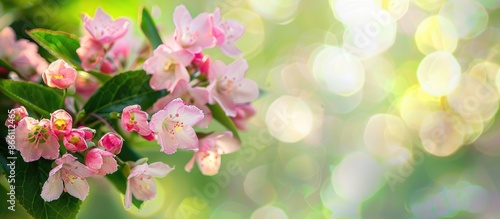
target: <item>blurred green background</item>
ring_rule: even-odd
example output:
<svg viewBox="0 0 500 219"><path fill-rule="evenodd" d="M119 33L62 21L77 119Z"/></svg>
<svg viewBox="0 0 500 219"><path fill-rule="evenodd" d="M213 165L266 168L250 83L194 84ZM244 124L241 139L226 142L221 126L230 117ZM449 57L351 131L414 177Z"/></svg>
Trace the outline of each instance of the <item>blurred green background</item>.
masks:
<svg viewBox="0 0 500 219"><path fill-rule="evenodd" d="M147 8L153 15L163 37L173 33L172 12L177 5L184 3L193 16L220 7L224 18L236 19L245 25L246 33L238 43L250 65L247 77L256 81L264 92L255 103L258 113L250 122L249 131L242 133L243 144L241 151L223 156L221 170L216 177L203 176L196 166L190 174L182 169L193 153L182 150L173 155L160 154L158 145L136 141L132 145L152 162L161 161L177 168L166 177L158 180L158 197L145 203L143 209L126 211L123 207L123 196L102 177L90 178L91 193L83 203L78 218L250 218L254 219L317 218L500 218L500 194L498 190L500 183L500 141L497 137L500 125L495 119L498 115L498 93L482 102L477 112L492 112L488 117L480 115L481 121L463 122L460 131L448 130L445 117L424 119L435 111L450 111L453 93L437 98L422 91L417 73L422 59L432 50L445 50L454 56L460 65L459 74L498 75L500 39L500 2L484 0L473 1L481 10L472 11L459 5L472 1L384 0L370 1L386 9L394 2L405 5L405 12L387 27L379 24L373 31L381 33L375 40L381 44L359 50L360 59L337 55L346 51L338 49L351 40L356 43L357 35L348 35L349 31L364 31L345 24L351 22L357 25L356 10L366 7L366 1L353 1L342 9L334 1L268 0L189 0L154 1L115 0L103 1L84 0L15 1L1 0L0 28L10 24L20 38L28 38L24 31L38 27L64 31L81 36L83 31L80 15L86 13L92 16L98 6L116 18L122 16L132 19L134 35L145 41L137 22L141 6ZM438 23L421 28L424 18L441 13L446 4L450 4L456 15L465 19L453 23L455 31L452 35L436 33L442 30L446 33L449 24ZM8 211L5 202L0 202L0 218L28 218L19 205L15 213ZM425 147L426 125L430 126L430 139L437 141L436 148ZM233 59L212 48L207 53L228 63ZM491 79L495 87L499 80L489 75L478 80L485 85ZM4 201L6 181L2 177L0 196ZM475 94L459 84L460 95ZM434 79L438 85L449 83L449 78ZM445 71L450 67L436 61L440 70Z"/></svg>

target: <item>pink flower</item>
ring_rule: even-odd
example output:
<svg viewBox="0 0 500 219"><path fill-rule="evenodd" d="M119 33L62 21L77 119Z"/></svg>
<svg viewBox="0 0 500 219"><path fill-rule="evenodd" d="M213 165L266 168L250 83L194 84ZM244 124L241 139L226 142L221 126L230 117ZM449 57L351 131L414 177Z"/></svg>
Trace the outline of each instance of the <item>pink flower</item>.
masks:
<svg viewBox="0 0 500 219"><path fill-rule="evenodd" d="M80 130L84 132L84 136L85 140L89 141L93 141L92 140L96 132L96 130L86 127L85 127L82 126L77 129Z"/></svg>
<svg viewBox="0 0 500 219"><path fill-rule="evenodd" d="M241 130L247 130L247 124L248 119L256 114L256 110L255 109L252 105L248 104L239 104L235 106L236 116L234 117L230 117L237 128Z"/></svg>
<svg viewBox="0 0 500 219"><path fill-rule="evenodd" d="M233 56L238 56L242 54L240 50L233 43L240 39L243 34L245 30L244 26L240 23L234 20L221 20L220 9L216 8L213 14L214 30L214 35L217 41L217 45L221 50L223 52L228 55Z"/></svg>
<svg viewBox="0 0 500 219"><path fill-rule="evenodd" d="M48 68L43 72L42 76L45 83L50 87L61 89L65 89L69 87L74 84L77 76L76 70L70 66L65 62L60 59L50 64Z"/></svg>
<svg viewBox="0 0 500 219"><path fill-rule="evenodd" d="M64 136L63 143L67 150L71 151L72 152L77 152L86 150L88 146L85 137L85 132L81 130L77 129L72 129L69 133Z"/></svg>
<svg viewBox="0 0 500 219"><path fill-rule="evenodd" d="M122 37L127 33L130 23L128 19L124 18L120 18L115 20L109 15L104 12L101 8L97 8L96 13L95 11L94 19L92 19L86 15L83 15L82 17L84 24L85 29L92 35L95 40L102 44L111 43L118 39Z"/></svg>
<svg viewBox="0 0 500 219"><path fill-rule="evenodd" d="M221 160L221 155L231 153L239 149L240 142L233 138L232 132L225 131L217 134L212 134L200 139L200 147L199 151L195 152L191 160L186 164L185 169L188 173L192 170L195 160L197 163L199 168L203 174L209 176L217 174L220 168Z"/></svg>
<svg viewBox="0 0 500 219"><path fill-rule="evenodd" d="M109 132L102 136L101 138L98 142L98 146L104 147L106 150L114 154L119 154L121 150L123 143L123 139L120 135L110 132Z"/></svg>
<svg viewBox="0 0 500 219"><path fill-rule="evenodd" d="M132 194L136 199L145 201L150 200L156 197L156 185L154 181L153 177L164 177L170 172L175 169L163 163L159 162L156 162L149 165L147 163L139 164L132 164L131 172L127 179L127 184L124 202L126 210L130 208L132 204Z"/></svg>
<svg viewBox="0 0 500 219"><path fill-rule="evenodd" d="M148 114L144 111L141 110L141 106L139 105L130 105L132 106L128 106L123 109L121 118L121 122L124 128L128 131L135 131L140 134L140 135L152 140L154 139L154 133L149 129L149 125L147 120L148 118Z"/></svg>
<svg viewBox="0 0 500 219"><path fill-rule="evenodd" d="M206 105L209 99L209 94L206 88L196 87L191 87L187 81L181 80L172 92L166 96L160 99L155 103L153 107L153 111L155 112L162 109L169 103L174 99L179 97L183 100L186 105L193 105L197 107L203 111L204 117L201 121L196 124L202 128L206 128L209 124L212 118L212 114L210 110Z"/></svg>
<svg viewBox="0 0 500 219"><path fill-rule="evenodd" d="M179 148L189 150L198 150L198 139L192 126L196 125L199 121L203 119L203 112L195 106L189 105L185 105L183 101L179 98L172 101L152 116L149 126L151 130L157 134L158 138L158 143L161 147L161 151L167 154L172 154Z"/></svg>
<svg viewBox="0 0 500 219"><path fill-rule="evenodd" d="M59 144L57 140L57 136L53 133L50 127L50 121L47 119L43 119L39 121L33 118L29 117L24 117L19 123L15 133L16 141L16 148L20 151L24 161L27 162L35 161L42 157L46 159L56 159L59 155Z"/></svg>
<svg viewBox="0 0 500 219"><path fill-rule="evenodd" d="M92 38L88 37L84 37L80 42L80 46L76 51L78 55L82 62L82 65L83 69L87 71L92 70L102 61L105 52L103 46L98 42Z"/></svg>
<svg viewBox="0 0 500 219"><path fill-rule="evenodd" d="M47 180L44 184L42 188L41 196L45 201L49 202L59 198L63 191L67 192L71 195L81 200L85 199L89 192L89 187L88 183L85 178L94 175L94 171L77 161L77 158L70 154L66 154L59 158L55 161L57 166L50 171L49 176Z"/></svg>
<svg viewBox="0 0 500 219"><path fill-rule="evenodd" d="M239 59L226 66L222 61L216 61L211 64L210 72L208 76L210 84L207 88L210 93L210 103L213 104L217 101L229 117L236 117L235 104L247 103L257 98L259 93L258 85L252 80L245 78L245 74L248 68L247 62L243 59Z"/></svg>
<svg viewBox="0 0 500 219"><path fill-rule="evenodd" d="M70 132L72 128L72 118L70 114L64 110L62 109L61 109L51 113L51 118L50 120L51 124L51 128L54 134L58 136L60 140L62 137Z"/></svg>
<svg viewBox="0 0 500 219"><path fill-rule="evenodd" d="M184 5L176 6L173 17L176 28L174 35L174 39L176 40L179 45L188 50L192 53L199 53L202 49L207 48L211 48L215 46L216 40L212 33L213 25L212 17L209 14L205 13L199 15L193 19L188 11Z"/></svg>
<svg viewBox="0 0 500 219"><path fill-rule="evenodd" d="M84 73L80 72L82 73L79 73L76 79L75 85L76 91L78 94L86 100L87 99L99 88L99 83L96 78L91 76L91 75Z"/></svg>
<svg viewBox="0 0 500 219"><path fill-rule="evenodd" d="M117 162L114 157L116 156L112 153L98 148L93 148L87 152L85 156L85 162L86 166L93 170L94 170L98 173L95 173L99 175L104 175L112 173L116 171L117 171Z"/></svg>
<svg viewBox="0 0 500 219"><path fill-rule="evenodd" d="M106 59L102 62L102 64L99 69L101 73L102 72L105 73L110 74L116 71L117 69L113 64L112 62Z"/></svg>
<svg viewBox="0 0 500 219"><path fill-rule="evenodd" d="M192 62L195 66L197 66L201 74L206 75L208 74L210 66L211 60L210 56L206 55L203 55L203 53L197 53L194 58Z"/></svg>
<svg viewBox="0 0 500 219"><path fill-rule="evenodd" d="M23 75L32 81L38 81L43 70L47 68L48 64L38 53L38 47L36 44L24 39L16 41L16 37L14 31L9 27L4 27L0 32L0 58L9 63ZM3 69L1 73L8 73L7 69Z"/></svg>
<svg viewBox="0 0 500 219"><path fill-rule="evenodd" d="M194 57L194 55L185 50L174 51L169 47L162 44L158 48L154 50L153 56L147 59L144 64L144 70L149 74L153 74L153 75L150 81L150 86L155 90L163 90L161 89L173 90L178 82L178 81L183 80L189 81L190 76L187 70L186 71L186 66L190 64Z"/></svg>
<svg viewBox="0 0 500 219"><path fill-rule="evenodd" d="M19 121L28 116L28 113L25 107L23 106L19 106L21 107L15 108L9 111L8 119L6 120L5 124L7 127L12 126L16 126L17 128Z"/></svg>

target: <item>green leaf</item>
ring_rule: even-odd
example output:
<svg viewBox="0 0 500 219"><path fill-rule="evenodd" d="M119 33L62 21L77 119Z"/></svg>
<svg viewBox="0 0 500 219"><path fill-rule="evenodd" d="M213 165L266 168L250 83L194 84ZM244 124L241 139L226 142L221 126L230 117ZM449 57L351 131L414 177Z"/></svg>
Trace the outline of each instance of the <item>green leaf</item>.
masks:
<svg viewBox="0 0 500 219"><path fill-rule="evenodd" d="M86 114L87 121L96 119L89 119L90 114L94 113L104 118L109 118L111 112L121 112L126 106L138 104L145 110L154 104L158 99L166 94L166 90L156 91L151 89L149 85L149 81L151 77L142 70L131 71L118 74L106 82L100 89L96 91L83 108Z"/></svg>
<svg viewBox="0 0 500 219"><path fill-rule="evenodd" d="M58 31L53 31L45 29L37 28L27 32L30 37L34 40L41 46L47 50L52 54L58 58L62 59L76 66L80 66L81 62L79 57L75 51L81 46L77 37L64 32Z"/></svg>
<svg viewBox="0 0 500 219"><path fill-rule="evenodd" d="M213 118L223 125L223 126L227 128L232 132L234 137L239 140L241 140L240 139L237 128L236 127L233 122L226 114L219 104L215 104L211 105L212 104L207 104L212 113Z"/></svg>
<svg viewBox="0 0 500 219"><path fill-rule="evenodd" d="M85 72L95 77L99 82L103 84L108 81L108 80L112 78L112 76L107 74L101 73L103 72L91 71L87 71L89 72Z"/></svg>
<svg viewBox="0 0 500 219"><path fill-rule="evenodd" d="M147 11L144 7L142 11L141 28L147 38L150 42L154 50L157 47L162 44L162 41L155 24L151 16L148 11Z"/></svg>
<svg viewBox="0 0 500 219"><path fill-rule="evenodd" d="M81 201L65 192L63 192L59 199L49 202L45 202L40 196L43 184L44 184L48 177L48 173L50 172L53 161L43 159L33 162L26 163L18 153L15 163L15 186L16 198L18 201L33 218L59 218L63 219L70 218L76 218L81 204Z"/></svg>
<svg viewBox="0 0 500 219"><path fill-rule="evenodd" d="M37 84L29 82L20 81L4 80L0 80L0 91L4 93L8 97L16 102L17 102L29 109L35 111L45 118L50 118L50 113L58 109L62 101L62 95L57 92L53 89Z"/></svg>

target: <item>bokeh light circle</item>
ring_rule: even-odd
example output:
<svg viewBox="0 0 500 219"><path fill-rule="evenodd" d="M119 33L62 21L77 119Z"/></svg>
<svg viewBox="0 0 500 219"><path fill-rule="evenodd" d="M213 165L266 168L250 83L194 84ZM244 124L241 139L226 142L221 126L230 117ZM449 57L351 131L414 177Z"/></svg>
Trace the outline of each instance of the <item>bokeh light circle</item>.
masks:
<svg viewBox="0 0 500 219"><path fill-rule="evenodd" d="M378 156L387 158L392 157L400 153L402 149L407 147L411 144L410 137L405 124L401 119L393 115L387 114L376 114L369 119L366 125L364 132L364 141L365 145L369 152L373 154Z"/></svg>
<svg viewBox="0 0 500 219"><path fill-rule="evenodd" d="M439 10L439 15L451 21L456 28L459 37L465 39L471 39L477 36L483 32L486 28L488 21L488 14L485 8L481 4L476 1L472 0L452 0L454 1L449 1Z"/></svg>
<svg viewBox="0 0 500 219"><path fill-rule="evenodd" d="M461 68L454 56L449 53L440 51L429 54L425 57L420 64L417 71L417 76L422 89L436 96L443 96L448 94L452 92L458 85L460 81Z"/></svg>
<svg viewBox="0 0 500 219"><path fill-rule="evenodd" d="M250 0L249 3L253 10L260 14L261 16L270 21L279 24L286 24L292 21L294 18L300 2L300 0Z"/></svg>
<svg viewBox="0 0 500 219"><path fill-rule="evenodd" d="M328 89L333 93L342 96L350 96L361 90L365 81L365 74L363 66L360 60L345 50L341 48L333 46L328 46L324 45L316 55L313 64L313 73L316 77L315 78L321 83L325 84Z"/></svg>
<svg viewBox="0 0 500 219"><path fill-rule="evenodd" d="M415 40L418 48L423 54L427 54L431 53L435 51L444 51L452 53L456 49L458 41L458 34L455 26L446 18L438 15L434 15L427 18L420 23L416 31L415 36Z"/></svg>
<svg viewBox="0 0 500 219"><path fill-rule="evenodd" d="M296 142L304 138L311 132L313 124L313 115L311 110L305 102L299 98L286 95L275 100L269 107L265 116L266 124L270 132L273 136L281 141L291 143Z"/></svg>
<svg viewBox="0 0 500 219"><path fill-rule="evenodd" d="M252 216L251 214L251 219L288 219L288 217L284 211L280 208L273 206L264 206L253 212Z"/></svg>
<svg viewBox="0 0 500 219"><path fill-rule="evenodd" d="M419 134L423 148L428 152L436 156L448 156L452 154L456 151L462 146L464 139L464 133L460 118L450 113L442 111L438 111L427 116L423 122L420 129Z"/></svg>
<svg viewBox="0 0 500 219"><path fill-rule="evenodd" d="M332 174L331 179L335 192L340 196L348 200L356 202L362 201L370 197L381 187L383 180L383 173L382 169L374 158L364 152L356 152L351 154L350 154L343 159L340 164L336 166Z"/></svg>

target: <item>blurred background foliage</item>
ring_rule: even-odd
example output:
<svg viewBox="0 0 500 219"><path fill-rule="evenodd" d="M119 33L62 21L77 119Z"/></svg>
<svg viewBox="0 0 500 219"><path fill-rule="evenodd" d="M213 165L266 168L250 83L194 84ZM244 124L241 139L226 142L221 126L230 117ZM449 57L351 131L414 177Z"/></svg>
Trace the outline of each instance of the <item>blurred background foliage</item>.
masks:
<svg viewBox="0 0 500 219"><path fill-rule="evenodd" d="M141 141L131 143L140 154L149 157L150 162L161 161L177 168L169 176L158 180L158 197L146 203L141 210L124 210L122 196L103 177L90 178L91 188L90 194L81 207L79 218L269 218L277 219L292 218L498 218L500 199L499 187L500 183L500 148L498 136L500 125L495 119L498 115L498 103L494 106L495 116L484 120L481 127L472 131L478 138L445 156L435 156L421 144L418 130L413 130L408 124L422 117L414 111L426 108L435 98L418 96L413 100L408 95L415 89L420 89L417 70L426 53L419 48L415 33L418 26L426 17L437 14L442 5L452 1L439 0L435 1L414 0L409 3L408 12L397 22L397 33L388 50L361 63L364 68L362 84L350 94L342 95L324 85L331 79L314 71L319 54L332 46L339 46L346 40L345 27L334 15L333 1L269 0L180 0L162 1L113 0L105 1L83 0L1 0L0 28L11 25L19 38L29 38L24 31L35 28L44 28L63 31L83 36L80 14L86 13L92 16L98 6L114 17L124 16L132 20L134 34L146 43L138 25L140 7L150 10L164 38L173 32L172 12L177 5L182 4L194 15L220 7L224 17L238 20L246 26L246 35L236 44L242 49L250 67L247 76L259 83L264 95L254 103L259 113L251 120L249 131L242 133L243 145L239 152L223 156L220 174L213 177L203 176L196 167L191 174L182 169L193 153L182 150L170 156L159 152L159 146ZM477 0L485 8L487 23L485 27L473 26L478 23L467 22L461 28L477 28L478 36L470 39L459 39L457 48L450 51L461 65L461 73L468 72L475 65L484 61L498 65L500 48L500 5L497 1ZM15 213L8 211L6 202L0 202L0 214L2 218L24 218L28 216L19 205ZM403 148L403 152L396 153L368 147L374 142L393 143ZM378 113L384 122L374 124L374 130L383 130L371 136L366 127ZM2 95L0 120L4 121L11 102ZM232 59L223 55L217 50L209 50L209 54L228 63ZM6 180L1 178L0 199L6 200ZM475 21L484 15L468 14L467 19ZM375 1L385 7L392 1ZM458 37L441 39L441 44ZM356 77L346 84L356 84Z"/></svg>

